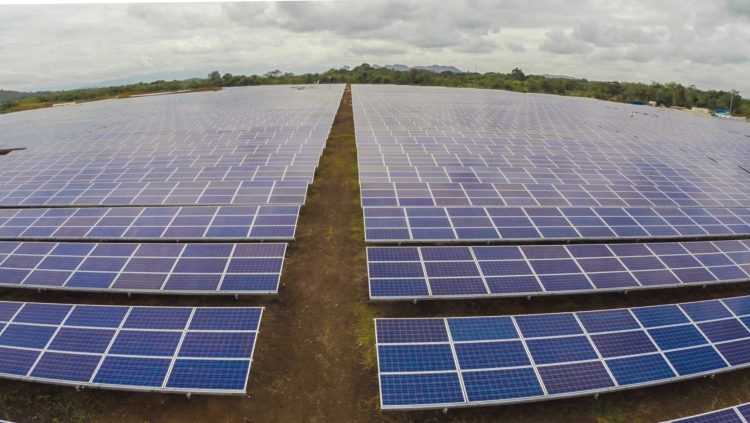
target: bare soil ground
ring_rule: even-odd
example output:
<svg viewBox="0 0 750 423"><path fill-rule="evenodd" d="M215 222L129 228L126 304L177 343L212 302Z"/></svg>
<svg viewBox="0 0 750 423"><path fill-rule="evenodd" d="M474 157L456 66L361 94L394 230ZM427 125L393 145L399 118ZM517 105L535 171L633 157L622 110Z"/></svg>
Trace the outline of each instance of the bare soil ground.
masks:
<svg viewBox="0 0 750 423"><path fill-rule="evenodd" d="M190 400L180 395L119 392L87 389L77 393L73 388L0 380L0 418L20 423L35 422L180 423L189 422L254 423L277 422L457 422L508 422L519 423L546 422L581 423L658 422L750 401L750 370L732 372L707 378L599 396L520 405L423 412L379 412L377 373L374 363L373 317L433 317L538 313L587 310L683 302L750 294L749 284L610 294L521 299L403 303L372 303L368 302L365 250L362 233L362 215L359 200L351 93L346 89L315 180L298 223L297 239L288 249L279 297L267 298L196 297L94 294L0 290L0 300L132 305L199 306L266 306L246 397L193 396Z"/></svg>

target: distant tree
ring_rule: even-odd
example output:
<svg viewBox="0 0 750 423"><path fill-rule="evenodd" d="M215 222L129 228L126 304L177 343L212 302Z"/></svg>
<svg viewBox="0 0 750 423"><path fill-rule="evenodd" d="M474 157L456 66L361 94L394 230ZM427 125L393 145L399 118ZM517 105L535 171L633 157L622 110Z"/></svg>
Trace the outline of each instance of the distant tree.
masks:
<svg viewBox="0 0 750 423"><path fill-rule="evenodd" d="M234 76L230 73L225 73L222 78L222 79L227 80L231 79Z"/></svg>
<svg viewBox="0 0 750 423"><path fill-rule="evenodd" d="M684 87L680 84L674 82L670 82L664 85L664 86L668 91L672 98L671 106L678 106L678 96L684 91Z"/></svg>
<svg viewBox="0 0 750 423"><path fill-rule="evenodd" d="M285 74L284 72L284 76L289 77L294 77L294 73L290 72L286 72Z"/></svg>
<svg viewBox="0 0 750 423"><path fill-rule="evenodd" d="M208 77L210 80L214 80L221 79L221 76L219 72L218 71L214 71L210 73L209 72Z"/></svg>
<svg viewBox="0 0 750 423"><path fill-rule="evenodd" d="M523 81L527 79L524 73L521 69L517 68L516 68L511 71L511 78L515 79L519 81Z"/></svg>
<svg viewBox="0 0 750 423"><path fill-rule="evenodd" d="M273 70L275 71L270 71L263 75L264 76L270 78L274 78L278 77L282 75L282 72L279 70Z"/></svg>

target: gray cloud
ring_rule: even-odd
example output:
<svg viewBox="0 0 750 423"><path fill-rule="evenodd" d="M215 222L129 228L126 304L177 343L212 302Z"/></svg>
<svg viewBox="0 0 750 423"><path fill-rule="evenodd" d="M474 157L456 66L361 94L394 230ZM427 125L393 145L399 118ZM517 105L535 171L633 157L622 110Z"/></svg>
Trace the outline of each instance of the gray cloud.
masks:
<svg viewBox="0 0 750 423"><path fill-rule="evenodd" d="M750 0L728 0L729 6L729 10L735 13L745 15L750 17Z"/></svg>
<svg viewBox="0 0 750 423"><path fill-rule="evenodd" d="M449 64L462 68L506 72L518 66L528 73L565 74L593 79L640 80L673 80L710 88L727 88L731 85L750 93L750 0L608 0L394 0L355 0L334 2L248 2L226 3L65 5L41 6L0 6L0 89L35 89L83 86L98 82L200 76L216 69L223 73L262 74L271 69L300 73L362 63L405 63L409 65Z"/></svg>
<svg viewBox="0 0 750 423"><path fill-rule="evenodd" d="M587 43L575 36L575 33L567 33L561 29L553 29L545 34L546 39L539 45L539 50L557 54L584 54L593 51L593 48Z"/></svg>
<svg viewBox="0 0 750 423"><path fill-rule="evenodd" d="M522 53L527 51L526 47L522 44L520 44L509 42L505 42L504 44L506 48L510 50L515 53Z"/></svg>

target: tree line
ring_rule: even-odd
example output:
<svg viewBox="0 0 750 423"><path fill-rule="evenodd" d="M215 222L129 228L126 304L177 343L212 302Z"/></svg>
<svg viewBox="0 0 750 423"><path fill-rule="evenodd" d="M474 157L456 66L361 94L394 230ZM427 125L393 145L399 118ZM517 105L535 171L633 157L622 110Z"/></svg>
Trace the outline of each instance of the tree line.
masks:
<svg viewBox="0 0 750 423"><path fill-rule="evenodd" d="M673 82L665 83L653 82L649 84L619 81L590 81L583 79L549 78L538 75L527 75L518 67L507 73L496 72L478 73L471 72L461 73L444 72L439 74L417 69L411 69L405 72L373 67L364 63L353 68L346 66L320 73L307 73L299 75L274 70L261 75L235 75L213 71L204 79L197 78L183 81L158 81L117 86L41 93L33 97L0 102L0 113L33 108L35 103L40 105L58 102L85 101L109 98L130 93L148 93L244 86L326 83L388 84L457 87L504 90L529 93L540 93L593 98L617 102L641 101L646 102L653 101L662 106L697 107L713 110L720 109L729 110L731 102L733 115L750 117L750 100L745 100L737 92L718 90L701 90L693 85L686 86Z"/></svg>

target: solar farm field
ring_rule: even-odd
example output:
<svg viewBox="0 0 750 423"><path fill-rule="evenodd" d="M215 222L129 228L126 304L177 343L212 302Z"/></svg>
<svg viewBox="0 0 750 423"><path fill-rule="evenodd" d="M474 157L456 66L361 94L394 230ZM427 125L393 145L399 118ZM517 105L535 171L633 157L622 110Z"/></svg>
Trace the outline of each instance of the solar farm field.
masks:
<svg viewBox="0 0 750 423"><path fill-rule="evenodd" d="M676 111L573 98L483 90L390 86L335 86L295 91L285 87L230 88L215 92L124 99L0 116L0 175L0 419L11 421L108 422L662 422L713 411L742 420L743 406L750 398L750 192L750 125L689 115Z"/></svg>

